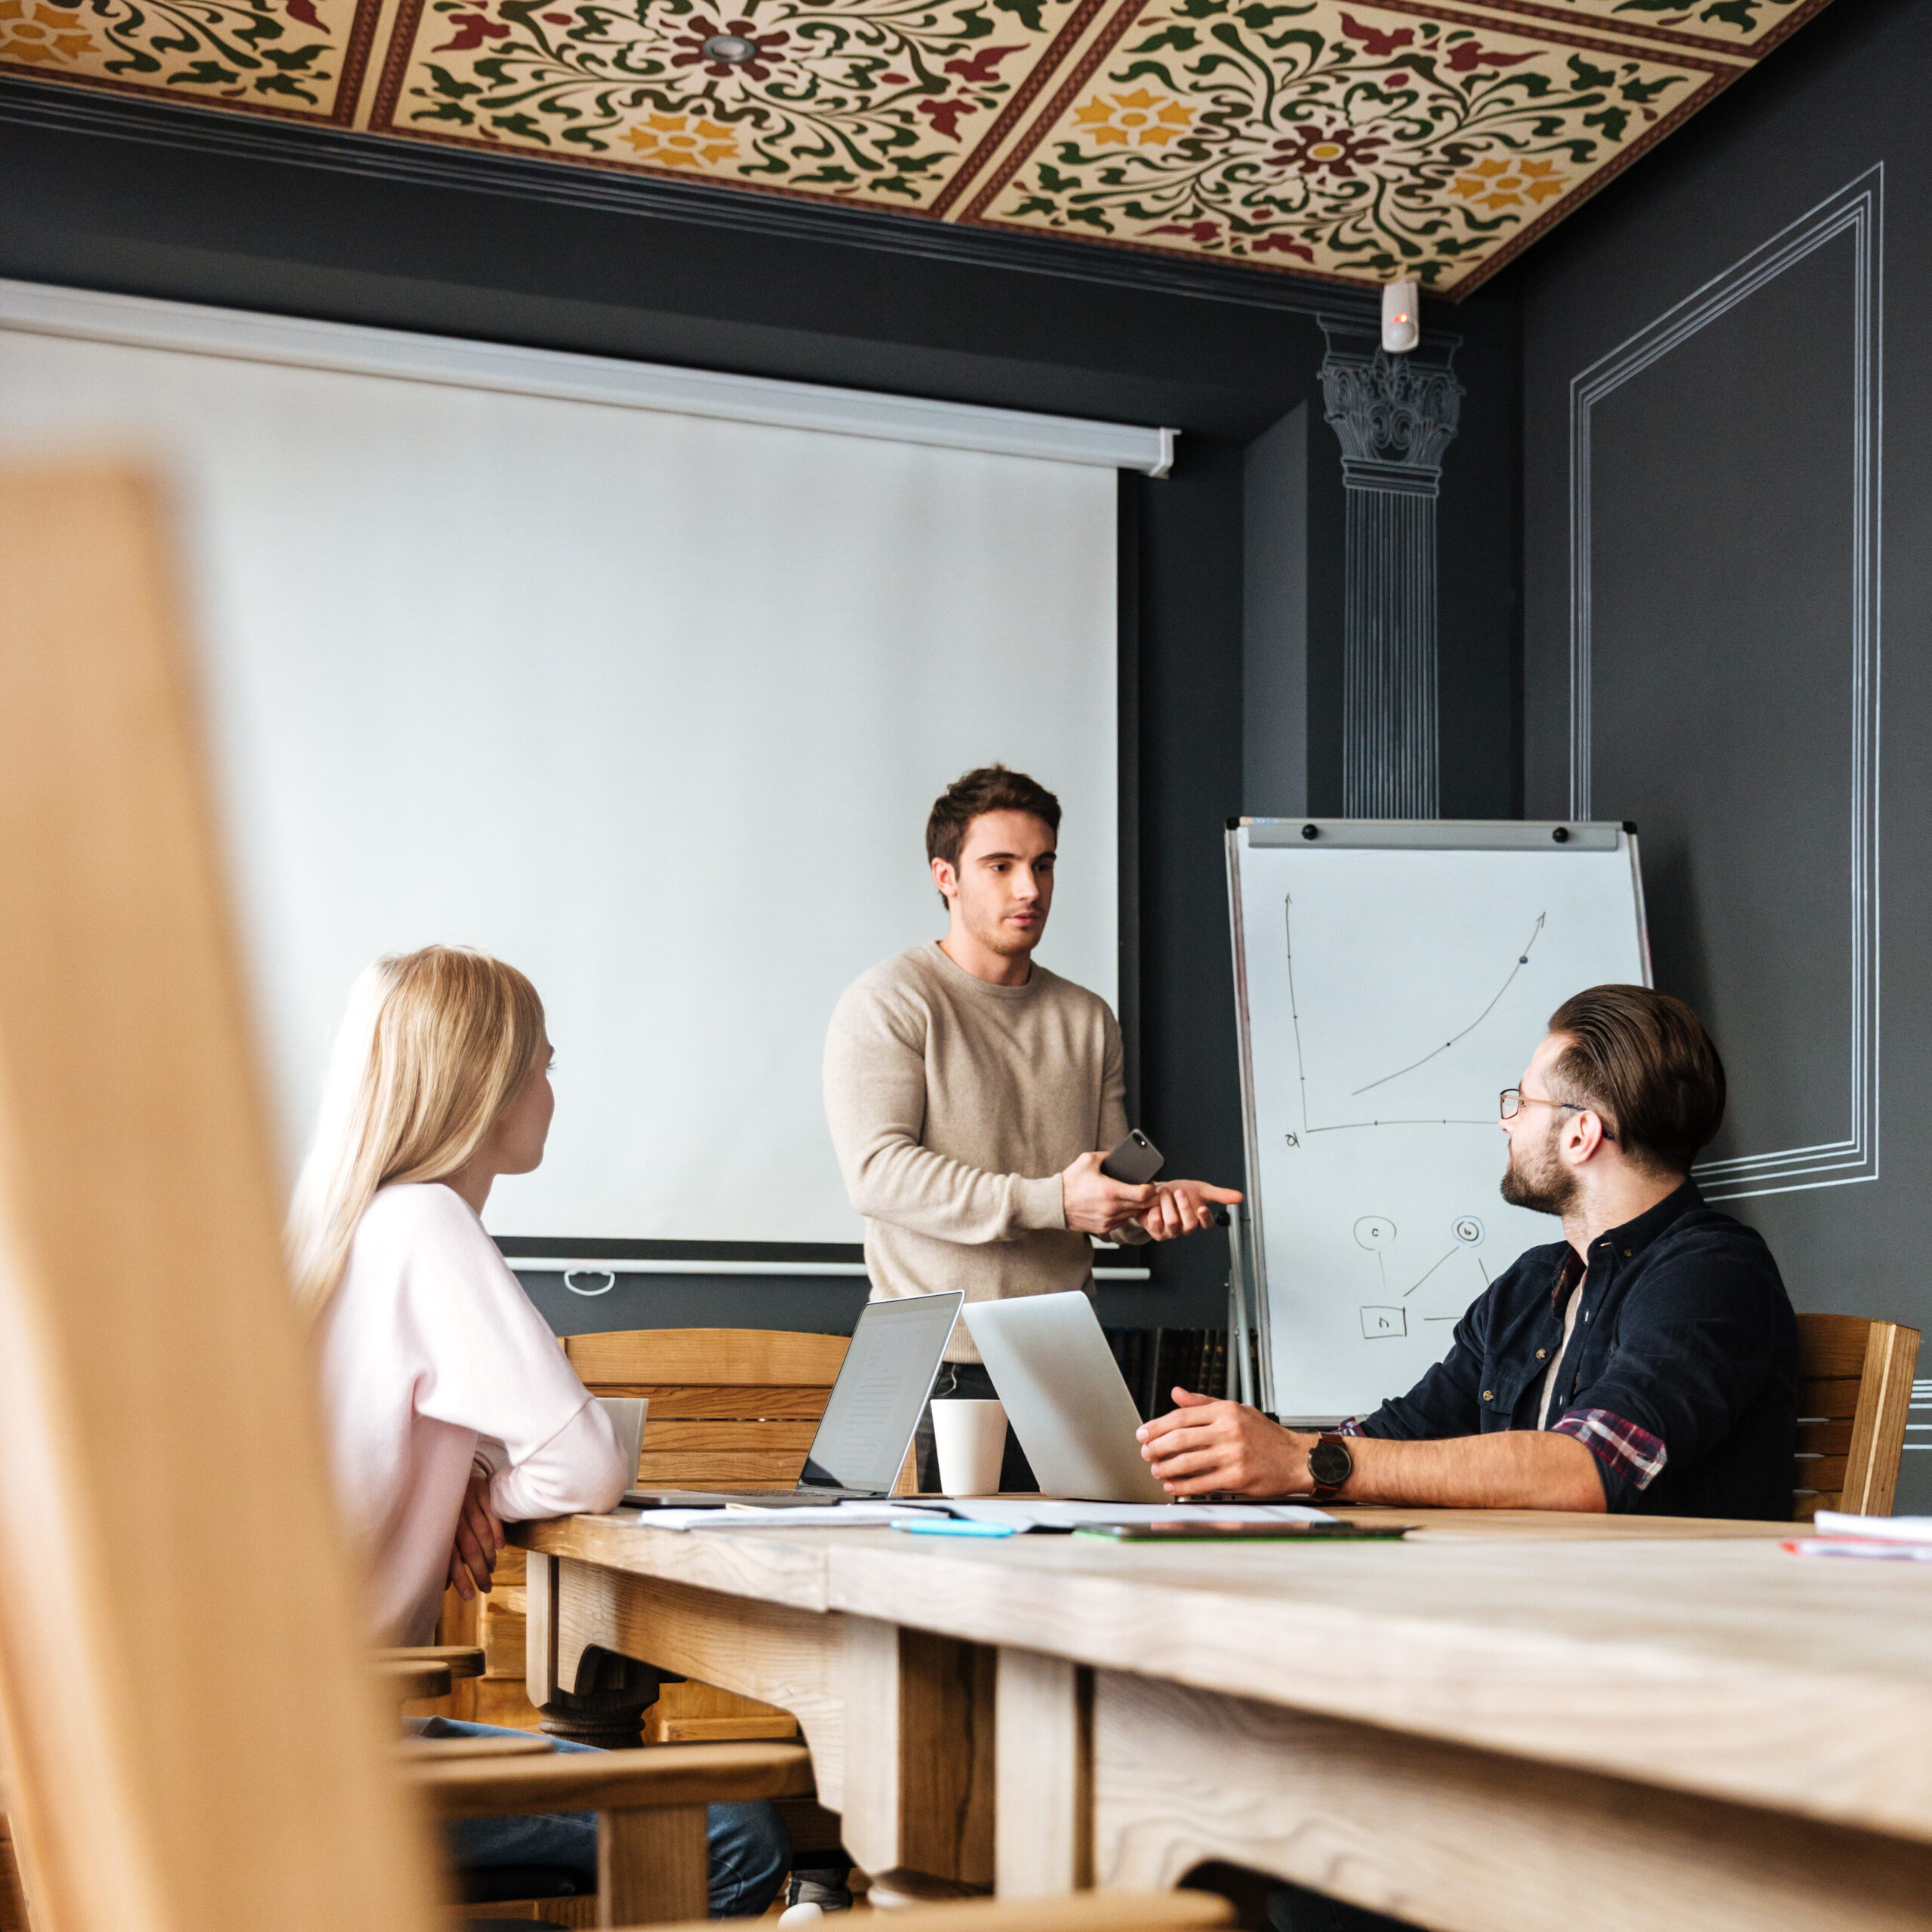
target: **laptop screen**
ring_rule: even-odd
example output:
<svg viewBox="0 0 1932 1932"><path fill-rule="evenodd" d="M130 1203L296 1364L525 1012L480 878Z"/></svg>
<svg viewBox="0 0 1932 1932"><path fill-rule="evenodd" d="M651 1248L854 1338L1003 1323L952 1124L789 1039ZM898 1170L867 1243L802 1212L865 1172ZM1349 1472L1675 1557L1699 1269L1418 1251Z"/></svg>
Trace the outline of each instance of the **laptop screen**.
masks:
<svg viewBox="0 0 1932 1932"><path fill-rule="evenodd" d="M835 1486L884 1494L891 1491L934 1381L963 1296L956 1292L871 1303L863 1311L805 1463L800 1486Z"/></svg>

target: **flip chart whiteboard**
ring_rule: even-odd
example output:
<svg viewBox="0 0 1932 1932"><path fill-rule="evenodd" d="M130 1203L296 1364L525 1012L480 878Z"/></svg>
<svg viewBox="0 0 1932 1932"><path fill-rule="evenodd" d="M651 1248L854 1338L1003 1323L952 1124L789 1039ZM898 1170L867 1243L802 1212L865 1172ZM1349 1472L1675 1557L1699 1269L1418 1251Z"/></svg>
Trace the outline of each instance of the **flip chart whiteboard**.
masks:
<svg viewBox="0 0 1932 1932"><path fill-rule="evenodd" d="M1506 1157L1497 1097L1518 1081L1555 1007L1592 984L1651 983L1636 835L1616 824L1293 820L1243 821L1227 835L1254 1270L1263 1363L1262 1405L1288 1419L1335 1420L1404 1392L1447 1352L1456 1319L1524 1250L1559 1238L1555 1220L1504 1204L1498 1189Z"/></svg>

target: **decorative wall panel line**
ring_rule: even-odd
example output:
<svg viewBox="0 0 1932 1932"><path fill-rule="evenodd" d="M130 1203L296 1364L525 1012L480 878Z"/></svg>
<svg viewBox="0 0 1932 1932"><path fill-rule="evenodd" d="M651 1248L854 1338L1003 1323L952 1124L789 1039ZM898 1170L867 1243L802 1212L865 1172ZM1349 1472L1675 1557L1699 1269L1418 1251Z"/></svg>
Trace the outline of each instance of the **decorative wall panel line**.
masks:
<svg viewBox="0 0 1932 1932"><path fill-rule="evenodd" d="M1695 1174L1706 1197L1720 1200L1875 1180L1879 1174L1881 498L1884 167L1881 162L1824 201L1574 378L1571 387L1571 815L1580 820L1592 816L1592 411L1607 396L1816 251L1841 235L1854 240L1851 620L1847 654L1853 718L1847 857L1851 885L1850 1038L1851 1117L1845 1133L1817 1143L1700 1164Z"/></svg>

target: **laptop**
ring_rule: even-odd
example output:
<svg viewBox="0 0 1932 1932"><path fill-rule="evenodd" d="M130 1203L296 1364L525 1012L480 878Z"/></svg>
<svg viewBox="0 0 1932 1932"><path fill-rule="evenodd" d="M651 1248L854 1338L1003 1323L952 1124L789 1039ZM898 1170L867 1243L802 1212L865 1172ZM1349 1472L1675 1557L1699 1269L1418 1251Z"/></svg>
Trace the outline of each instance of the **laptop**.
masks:
<svg viewBox="0 0 1932 1932"><path fill-rule="evenodd" d="M641 1508L724 1506L739 1503L765 1508L810 1506L848 1500L875 1500L890 1496L914 1436L964 1297L959 1291L869 1303L862 1312L794 1491L728 1491L635 1488L625 1494L624 1503Z"/></svg>
<svg viewBox="0 0 1932 1932"><path fill-rule="evenodd" d="M1164 1503L1172 1501L1141 1456L1136 1433L1142 1419L1108 1345L1091 1302L1084 1293L1075 1291L970 1304L963 1317L1044 1497L1105 1502Z"/></svg>

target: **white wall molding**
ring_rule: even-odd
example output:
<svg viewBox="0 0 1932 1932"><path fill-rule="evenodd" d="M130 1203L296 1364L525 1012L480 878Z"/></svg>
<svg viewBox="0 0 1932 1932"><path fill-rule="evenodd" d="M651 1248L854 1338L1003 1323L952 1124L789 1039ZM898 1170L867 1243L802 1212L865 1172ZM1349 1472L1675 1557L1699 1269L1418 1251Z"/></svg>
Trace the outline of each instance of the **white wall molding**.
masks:
<svg viewBox="0 0 1932 1932"><path fill-rule="evenodd" d="M1101 422L468 340L0 279L0 328L357 374L1124 469L1160 478L1171 467L1176 430Z"/></svg>
<svg viewBox="0 0 1932 1932"><path fill-rule="evenodd" d="M1841 1138L1701 1164L1694 1172L1706 1198L1719 1200L1874 1180L1879 1173L1879 783L1883 199L1884 166L1878 163L1572 378L1570 406L1571 576L1570 812L1578 820L1592 816L1592 413L1597 403L1795 264L1843 234L1854 238L1853 609L1850 653L1854 720L1848 829L1851 885L1850 1121Z"/></svg>

